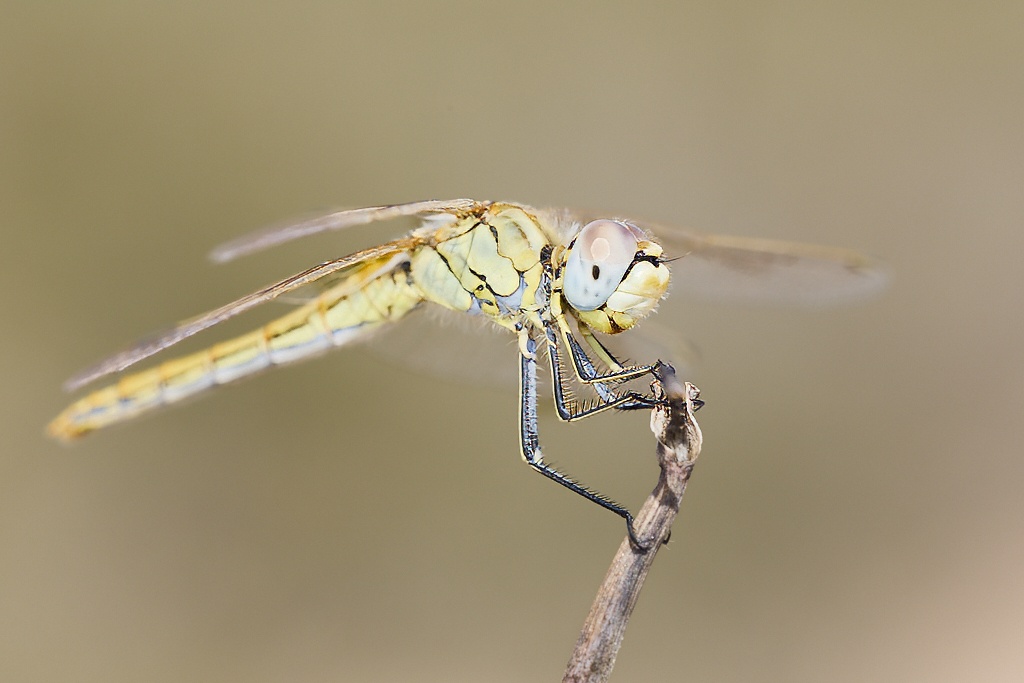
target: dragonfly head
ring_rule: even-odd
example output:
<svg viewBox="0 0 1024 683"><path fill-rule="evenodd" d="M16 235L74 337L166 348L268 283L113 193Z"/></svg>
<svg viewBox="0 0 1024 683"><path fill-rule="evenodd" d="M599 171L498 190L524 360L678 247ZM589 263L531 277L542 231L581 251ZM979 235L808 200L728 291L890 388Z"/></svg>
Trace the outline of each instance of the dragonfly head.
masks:
<svg viewBox="0 0 1024 683"><path fill-rule="evenodd" d="M575 310L580 321L599 332L613 334L630 328L654 309L667 291L670 276L667 264L662 257L662 248L637 227L621 221L604 219L593 221L584 226L562 254L561 287L563 299Z"/></svg>

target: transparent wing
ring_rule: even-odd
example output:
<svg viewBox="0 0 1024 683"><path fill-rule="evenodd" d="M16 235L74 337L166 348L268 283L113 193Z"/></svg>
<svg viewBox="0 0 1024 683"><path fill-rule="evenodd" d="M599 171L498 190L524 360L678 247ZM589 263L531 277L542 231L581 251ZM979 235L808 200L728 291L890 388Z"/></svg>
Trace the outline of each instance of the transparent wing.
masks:
<svg viewBox="0 0 1024 683"><path fill-rule="evenodd" d="M702 359L700 350L679 328L668 315L655 315L641 321L636 327L621 334L601 337L601 342L607 346L622 364L647 364L660 360L671 363L680 375L695 377Z"/></svg>
<svg viewBox="0 0 1024 683"><path fill-rule="evenodd" d="M64 385L65 391L72 391L99 378L122 370L197 333L298 288L311 284L325 277L356 266L366 261L402 252L414 246L416 240L410 237L398 240L376 247L357 252L348 256L322 263L192 319L181 323L169 330L147 339L73 376Z"/></svg>
<svg viewBox="0 0 1024 683"><path fill-rule="evenodd" d="M440 378L453 383L504 389L516 388L519 377L519 357L516 336L482 316L470 316L429 305L404 318L400 324L381 331L365 348L374 355L392 364L407 368L419 374Z"/></svg>
<svg viewBox="0 0 1024 683"><path fill-rule="evenodd" d="M792 304L806 306L828 306L864 299L882 290L888 281L888 274L880 262L853 250L763 239L699 234L662 226L637 224L652 234L664 248L666 257L680 259L672 265L673 290L676 296L698 295L719 300L759 303Z"/></svg>
<svg viewBox="0 0 1024 683"><path fill-rule="evenodd" d="M450 214L457 217L481 210L490 203L467 199L429 200L409 203L344 210L291 223L273 226L241 237L223 244L213 249L209 256L215 262L222 263L296 239L326 231L339 230L368 223L410 216L438 214Z"/></svg>

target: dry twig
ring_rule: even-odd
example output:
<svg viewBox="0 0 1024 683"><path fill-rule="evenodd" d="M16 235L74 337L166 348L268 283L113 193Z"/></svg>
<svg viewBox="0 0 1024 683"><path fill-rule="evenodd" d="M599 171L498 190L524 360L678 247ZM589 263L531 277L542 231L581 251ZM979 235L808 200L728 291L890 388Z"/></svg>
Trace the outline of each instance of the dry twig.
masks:
<svg viewBox="0 0 1024 683"><path fill-rule="evenodd" d="M608 680L624 635L626 625L635 605L644 581L659 548L667 541L692 469L701 448L702 436L693 414L700 390L688 383L680 384L671 366L661 365L656 370L655 392L668 399L667 405L658 407L652 412L651 427L658 441L657 452L661 473L658 483L635 517L637 536L650 546L646 552L633 548L627 537L621 544L597 594L565 673L563 683L596 683Z"/></svg>

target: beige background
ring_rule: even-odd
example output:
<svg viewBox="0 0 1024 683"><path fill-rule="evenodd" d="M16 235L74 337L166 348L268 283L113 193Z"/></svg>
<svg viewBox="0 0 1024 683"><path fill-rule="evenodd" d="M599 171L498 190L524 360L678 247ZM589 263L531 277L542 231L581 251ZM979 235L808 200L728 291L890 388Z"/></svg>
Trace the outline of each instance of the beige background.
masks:
<svg viewBox="0 0 1024 683"><path fill-rule="evenodd" d="M68 375L138 336L383 235L365 232L359 243L331 236L218 268L203 259L210 246L268 222L326 207L461 196L598 207L723 232L856 246L886 258L895 276L887 295L864 305L819 313L687 304L675 321L702 348L705 448L669 547L659 559L621 651L615 680L812 681L1014 681L1024 679L1024 512L1020 426L1024 401L1021 306L1024 289L1024 4L1019 2L711 3L482 3L338 3L309 0L290 3L5 2L0 13L0 147L0 679L7 681L517 681L557 679L622 529L619 521L532 474L516 456L515 393L428 379L354 350L269 375L65 449L42 438L42 425L68 401L58 387ZM548 453L569 471L636 508L657 477L645 415L611 416L564 428L548 414L541 425Z"/></svg>

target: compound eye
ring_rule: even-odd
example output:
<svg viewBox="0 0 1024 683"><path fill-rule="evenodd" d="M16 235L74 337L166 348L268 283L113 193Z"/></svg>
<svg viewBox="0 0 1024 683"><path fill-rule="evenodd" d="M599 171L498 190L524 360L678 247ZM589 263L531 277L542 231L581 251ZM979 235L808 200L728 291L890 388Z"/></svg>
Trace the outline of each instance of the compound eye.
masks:
<svg viewBox="0 0 1024 683"><path fill-rule="evenodd" d="M635 233L625 224L611 220L603 219L588 223L579 233L572 247L563 272L563 295L570 305L581 311L593 310L604 304L616 289L636 255L638 243Z"/></svg>

